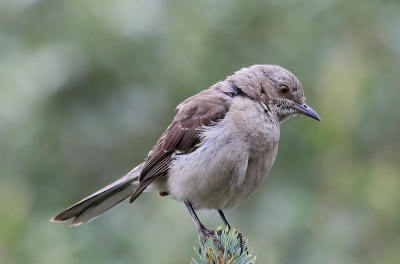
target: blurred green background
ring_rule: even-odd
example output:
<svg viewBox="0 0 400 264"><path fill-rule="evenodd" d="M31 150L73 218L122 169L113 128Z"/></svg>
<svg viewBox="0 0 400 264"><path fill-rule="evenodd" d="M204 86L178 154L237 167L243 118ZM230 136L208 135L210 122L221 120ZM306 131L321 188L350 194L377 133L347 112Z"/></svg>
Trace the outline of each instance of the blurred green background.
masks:
<svg viewBox="0 0 400 264"><path fill-rule="evenodd" d="M90 223L76 228L48 222L54 214L126 173L136 164L142 161L175 114L174 109L179 102L246 66L254 64L278 64L292 71L302 82L309 104L321 115L322 123L301 116L282 125L280 148L276 162L268 180L247 202L227 212L230 222L246 234L261 263L363 263L398 264L400 257L400 1L344 0L203 1L121 0L108 1L88 0L1 0L0 8L0 264L29 263L188 263L198 243L196 228L184 206L168 198L160 198L154 193L144 194L131 206L126 202ZM210 229L222 223L215 213L201 212L200 217Z"/></svg>

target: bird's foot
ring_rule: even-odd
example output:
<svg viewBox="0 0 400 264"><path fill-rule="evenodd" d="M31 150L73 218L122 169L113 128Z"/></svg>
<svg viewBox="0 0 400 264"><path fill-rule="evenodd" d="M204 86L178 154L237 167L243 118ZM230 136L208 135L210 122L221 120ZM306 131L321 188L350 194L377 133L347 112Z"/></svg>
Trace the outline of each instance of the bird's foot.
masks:
<svg viewBox="0 0 400 264"><path fill-rule="evenodd" d="M237 235L238 233L237 237L238 236L240 242L241 254L247 250L247 248L245 248L245 238L242 232L238 232ZM231 228L229 224L228 227L229 231L227 232L231 231ZM217 231L220 232L222 232L222 230Z"/></svg>
<svg viewBox="0 0 400 264"><path fill-rule="evenodd" d="M242 232L238 232L238 237L240 241L241 254L247 250L247 248L245 248L245 240L244 236Z"/></svg>
<svg viewBox="0 0 400 264"><path fill-rule="evenodd" d="M199 232L202 238L202 243L204 244L206 241L207 237L212 239L216 245L217 245L219 249L223 251L225 250L223 246L220 241L219 241L215 235L215 231L213 230L208 230L206 227L202 226L199 228Z"/></svg>
<svg viewBox="0 0 400 264"><path fill-rule="evenodd" d="M245 247L245 238L242 232L238 232L238 236L240 243L241 253L246 252L244 251L248 249L246 248ZM229 231L227 232L231 231L231 227L228 223L227 226ZM221 230L218 231L219 233L223 231Z"/></svg>

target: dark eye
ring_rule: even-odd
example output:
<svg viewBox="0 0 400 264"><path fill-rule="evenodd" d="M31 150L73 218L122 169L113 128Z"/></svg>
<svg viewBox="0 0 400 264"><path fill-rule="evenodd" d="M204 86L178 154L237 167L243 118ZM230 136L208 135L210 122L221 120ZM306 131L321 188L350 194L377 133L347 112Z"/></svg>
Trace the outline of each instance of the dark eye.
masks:
<svg viewBox="0 0 400 264"><path fill-rule="evenodd" d="M281 85L280 88L281 95L282 94L287 94L289 92L289 88L285 85Z"/></svg>

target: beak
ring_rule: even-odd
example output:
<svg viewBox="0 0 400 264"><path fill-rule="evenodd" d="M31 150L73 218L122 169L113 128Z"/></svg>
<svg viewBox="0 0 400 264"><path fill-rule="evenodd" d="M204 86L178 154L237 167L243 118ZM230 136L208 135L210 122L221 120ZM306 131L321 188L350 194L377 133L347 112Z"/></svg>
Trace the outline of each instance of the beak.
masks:
<svg viewBox="0 0 400 264"><path fill-rule="evenodd" d="M310 107L306 104L302 104L294 103L292 106L292 108L296 109L299 113L310 117L315 119L319 121L321 121L321 119L319 115Z"/></svg>

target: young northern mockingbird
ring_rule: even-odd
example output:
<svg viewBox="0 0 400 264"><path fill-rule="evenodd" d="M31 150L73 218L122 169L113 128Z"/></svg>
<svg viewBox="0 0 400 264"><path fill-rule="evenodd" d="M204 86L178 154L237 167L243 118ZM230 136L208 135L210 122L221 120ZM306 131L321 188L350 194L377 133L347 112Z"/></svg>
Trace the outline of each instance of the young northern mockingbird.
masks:
<svg viewBox="0 0 400 264"><path fill-rule="evenodd" d="M126 175L54 216L51 221L58 222L72 219L71 225L75 226L89 221L128 198L133 202L142 192L156 190L162 196L169 195L176 200L185 203L201 234L213 238L213 232L205 228L196 215L194 209L214 209L218 211L225 224L229 226L222 210L230 208L242 202L260 186L268 176L277 154L281 123L299 113L320 120L318 114L306 104L303 89L298 79L286 69L275 65L255 65L240 70L209 88L187 99L177 107L178 113L149 154L146 160Z"/></svg>

